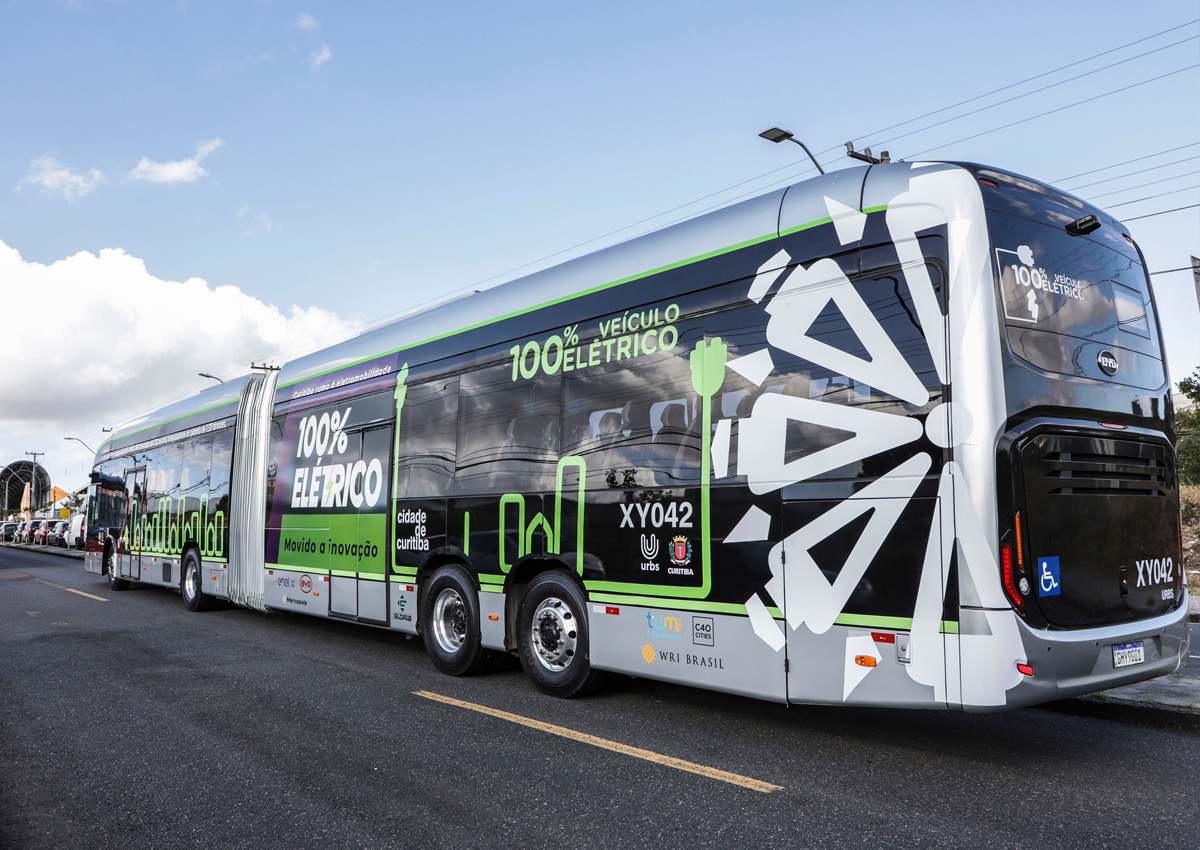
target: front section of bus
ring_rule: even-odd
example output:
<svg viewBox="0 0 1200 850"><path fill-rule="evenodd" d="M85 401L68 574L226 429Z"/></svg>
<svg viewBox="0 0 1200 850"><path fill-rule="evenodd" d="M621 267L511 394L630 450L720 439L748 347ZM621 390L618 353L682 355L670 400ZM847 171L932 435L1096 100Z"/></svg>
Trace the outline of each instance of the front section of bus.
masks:
<svg viewBox="0 0 1200 850"><path fill-rule="evenodd" d="M1006 692L1007 706L1025 705L1114 687L1174 672L1188 652L1187 593L1183 574L1171 387L1153 292L1141 253L1123 224L1095 207L1042 184L999 170L967 165L979 184L986 213L996 290L1005 419L995 452L1000 579L1004 594L1014 610L1025 656L1017 685Z"/></svg>

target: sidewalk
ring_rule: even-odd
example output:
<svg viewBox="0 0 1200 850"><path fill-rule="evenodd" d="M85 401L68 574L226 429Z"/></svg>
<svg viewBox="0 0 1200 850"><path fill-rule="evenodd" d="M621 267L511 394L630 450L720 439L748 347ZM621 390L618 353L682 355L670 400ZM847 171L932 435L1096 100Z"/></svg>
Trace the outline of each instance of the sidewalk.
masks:
<svg viewBox="0 0 1200 850"><path fill-rule="evenodd" d="M43 545L8 543L2 543L0 547L17 550L35 552L60 557L69 558L82 561L85 555L84 551L52 547Z"/></svg>

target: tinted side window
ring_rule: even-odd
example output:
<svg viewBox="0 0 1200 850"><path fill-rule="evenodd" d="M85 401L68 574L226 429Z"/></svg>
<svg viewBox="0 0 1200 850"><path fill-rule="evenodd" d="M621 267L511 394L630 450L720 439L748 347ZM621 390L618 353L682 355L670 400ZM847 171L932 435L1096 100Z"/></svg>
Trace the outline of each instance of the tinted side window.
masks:
<svg viewBox="0 0 1200 850"><path fill-rule="evenodd" d="M396 498L444 497L449 495L455 471L459 385L458 377L408 387L400 416L394 484Z"/></svg>
<svg viewBox="0 0 1200 850"><path fill-rule="evenodd" d="M511 358L462 375L460 382L460 409L457 460L456 493L460 495L490 493L528 493L553 490L559 453L559 403L560 375L513 379Z"/></svg>
<svg viewBox="0 0 1200 850"><path fill-rule="evenodd" d="M591 489L683 486L700 481L700 399L693 386L689 355L701 333L698 323L687 326L678 322L678 340L667 350L658 349L635 359L615 360L569 373L564 379L564 454L584 456L587 467L587 486Z"/></svg>

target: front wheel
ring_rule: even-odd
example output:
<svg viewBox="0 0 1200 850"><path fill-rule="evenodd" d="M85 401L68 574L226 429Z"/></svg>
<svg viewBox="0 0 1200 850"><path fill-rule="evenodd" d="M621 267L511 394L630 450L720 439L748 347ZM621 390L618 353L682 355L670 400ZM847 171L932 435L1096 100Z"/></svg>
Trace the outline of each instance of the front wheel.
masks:
<svg viewBox="0 0 1200 850"><path fill-rule="evenodd" d="M118 576L116 562L115 549L109 548L105 550L104 561L104 571L107 575L109 583L110 589L114 591L123 591L129 589L129 581Z"/></svg>
<svg viewBox="0 0 1200 850"><path fill-rule="evenodd" d="M528 586L518 611L517 630L520 660L528 678L537 689L548 695L565 698L585 695L599 685L602 675L590 665L590 634L586 613L586 600L577 583L564 573L557 571L540 573Z"/></svg>
<svg viewBox="0 0 1200 850"><path fill-rule="evenodd" d="M212 609L215 599L202 591L202 568L199 557L194 550L188 552L185 556L182 567L181 582L181 593L185 606L189 611L196 612Z"/></svg>

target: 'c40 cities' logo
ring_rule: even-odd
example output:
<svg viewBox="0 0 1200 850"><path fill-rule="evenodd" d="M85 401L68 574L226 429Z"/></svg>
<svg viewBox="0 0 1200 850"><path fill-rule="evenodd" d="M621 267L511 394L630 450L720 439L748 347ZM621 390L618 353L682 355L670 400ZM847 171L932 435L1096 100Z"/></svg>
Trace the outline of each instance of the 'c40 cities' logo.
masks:
<svg viewBox="0 0 1200 850"><path fill-rule="evenodd" d="M686 536L678 536L673 538L670 555L670 559L673 564L677 566L685 566L690 563L692 556L692 544Z"/></svg>

